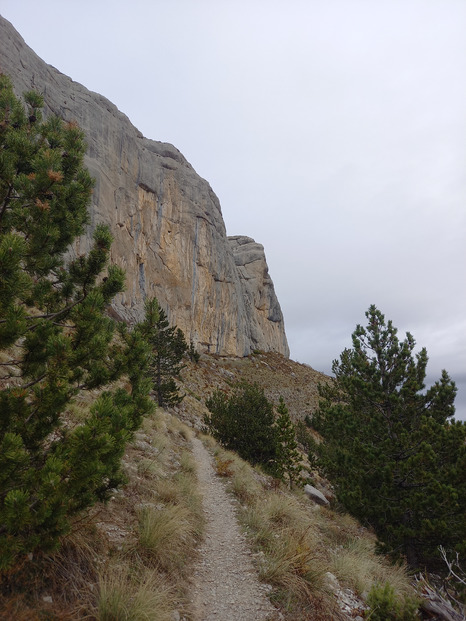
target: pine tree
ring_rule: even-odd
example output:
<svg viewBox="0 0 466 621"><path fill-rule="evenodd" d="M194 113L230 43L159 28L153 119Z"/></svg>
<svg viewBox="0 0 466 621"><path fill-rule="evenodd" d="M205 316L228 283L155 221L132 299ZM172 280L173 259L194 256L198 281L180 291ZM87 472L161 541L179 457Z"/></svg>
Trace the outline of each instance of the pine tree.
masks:
<svg viewBox="0 0 466 621"><path fill-rule="evenodd" d="M244 381L239 383L229 397L219 389L205 402L210 414L204 417L205 429L226 448L235 451L244 459L255 465L260 464L270 474L279 479L288 479L290 487L294 484L302 484L300 473L301 456L297 448L295 429L282 396L276 409L279 416L275 417L273 403L267 399L262 388L257 383L251 384Z"/></svg>
<svg viewBox="0 0 466 621"><path fill-rule="evenodd" d="M276 463L277 475L281 478L287 477L290 488L295 484L302 484L301 469L301 456L296 439L296 431L288 412L288 409L285 404L283 397L280 396L275 425L277 436L277 452Z"/></svg>
<svg viewBox="0 0 466 621"><path fill-rule="evenodd" d="M276 430L274 426L273 404L267 400L263 390L258 384L250 384L242 381L235 389L229 398L222 391L218 390L205 402L210 414L205 416L204 421L209 432L229 450L235 451L244 459L253 464L261 464L270 472L275 474L278 446Z"/></svg>
<svg viewBox="0 0 466 621"><path fill-rule="evenodd" d="M150 345L152 352L151 375L153 382L153 389L159 407L171 407L181 402L185 395L180 395L175 379L179 377L181 371L184 366L182 362L183 356L189 350L182 331L175 326L170 326L166 314L159 304L156 297L146 301L145 308L145 318L140 327L141 333Z"/></svg>
<svg viewBox="0 0 466 621"><path fill-rule="evenodd" d="M345 350L333 364L334 382L320 387L321 400L319 409L313 418L313 424L326 440L320 447L320 464L336 487L338 498L351 513L374 528L384 550L396 554L404 554L412 567L432 562L437 546L465 548L466 530L466 425L453 419L456 388L445 371L434 385L426 391L424 383L428 358L425 348L414 356L415 341L410 334L401 343L391 320L385 325L385 317L372 305L366 314L368 321L367 329L358 325L352 337L353 347Z"/></svg>
<svg viewBox="0 0 466 621"><path fill-rule="evenodd" d="M123 287L124 273L108 263L111 235L104 226L96 227L90 252L71 261L65 258L72 241L84 231L93 182L83 164L85 148L83 134L77 126L52 117L44 121L41 114L42 98L34 92L25 94L26 107L14 94L9 78L0 74L0 431L0 570L10 566L26 553L54 548L69 526L71 516L99 500L104 500L123 479L120 464L124 446L151 406L142 372L147 363L147 346L137 332L131 333L122 325L115 334L115 323L105 315L106 306ZM89 416L80 424L65 424L67 408L81 391L102 387L123 375L129 379L129 387L103 393L92 406Z"/></svg>

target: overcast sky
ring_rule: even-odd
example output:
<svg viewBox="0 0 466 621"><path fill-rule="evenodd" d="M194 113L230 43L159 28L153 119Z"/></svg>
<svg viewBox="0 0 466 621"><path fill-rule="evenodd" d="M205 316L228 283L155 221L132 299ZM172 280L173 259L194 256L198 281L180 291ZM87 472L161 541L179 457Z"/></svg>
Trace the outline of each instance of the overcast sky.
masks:
<svg viewBox="0 0 466 621"><path fill-rule="evenodd" d="M409 330L429 354L428 383L435 381L445 367L459 387L457 414L466 420L466 38L466 0L110 0L0 0L0 13L7 18L42 59L92 90L102 93L120 108L146 137L173 143L219 195L228 235L245 234L264 245L270 271L283 312L292 358L329 374L332 362L351 341L350 337L357 323L366 323L364 313L373 302L404 333Z"/></svg>

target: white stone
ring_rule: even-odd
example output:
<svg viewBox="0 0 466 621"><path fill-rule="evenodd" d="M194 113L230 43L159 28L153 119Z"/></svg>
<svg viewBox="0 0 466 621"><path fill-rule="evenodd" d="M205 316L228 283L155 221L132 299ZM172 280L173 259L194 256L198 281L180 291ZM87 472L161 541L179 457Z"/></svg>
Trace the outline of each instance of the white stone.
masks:
<svg viewBox="0 0 466 621"><path fill-rule="evenodd" d="M306 495L312 500L318 504L326 506L330 504L326 497L321 492L311 485L307 484L304 488Z"/></svg>

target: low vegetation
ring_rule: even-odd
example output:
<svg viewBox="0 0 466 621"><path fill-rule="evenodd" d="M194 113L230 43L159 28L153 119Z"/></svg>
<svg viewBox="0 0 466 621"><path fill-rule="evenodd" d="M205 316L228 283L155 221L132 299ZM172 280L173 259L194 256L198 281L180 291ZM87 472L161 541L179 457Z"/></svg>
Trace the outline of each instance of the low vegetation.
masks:
<svg viewBox="0 0 466 621"><path fill-rule="evenodd" d="M127 485L115 494L108 504L96 506L73 522L70 534L61 538L59 552L36 556L4 575L0 597L0 619L37 620L44 618L66 620L85 618L100 621L130 620L139 621L172 621L174 610L189 618L189 600L186 581L197 544L202 535L204 518L196 481L196 472L190 450L191 430L170 414L160 410L147 418L127 448L122 463L128 480Z"/></svg>
<svg viewBox="0 0 466 621"><path fill-rule="evenodd" d="M175 610L189 621L191 615L187 582L197 543L202 536L203 515L196 485L195 465L190 450L190 439L194 431L175 416L160 410L146 418L127 449L122 463L129 483L111 499L107 506L97 505L73 523L71 533L63 538L59 552L36 558L8 576L8 593L1 598L0 618L37 619L45 617L103 619L107 618L152 619L142 604L148 600L157 603L158 619L170 618ZM401 610L393 608L393 618L407 619L416 595L404 565L393 564L375 551L376 537L348 514L315 505L297 488L292 489L220 446L211 436L203 436L203 441L212 453L218 472L237 499L240 520L250 540L259 577L270 587L270 596L287 621L348 619L353 613L369 619L378 618L393 599L404 604ZM83 400L73 409L77 418L84 418L90 405ZM344 602L338 597L345 592L353 593L350 612L344 615ZM160 531L156 515L169 517L167 529Z"/></svg>
<svg viewBox="0 0 466 621"><path fill-rule="evenodd" d="M370 610L370 614L369 618L373 621L413 621L419 618L417 614L418 603L414 598L408 597L400 598L391 585L387 583L383 585L377 584L373 585L367 599Z"/></svg>
<svg viewBox="0 0 466 621"><path fill-rule="evenodd" d="M203 439L214 453L219 474L226 478L229 489L240 501L239 517L255 553L254 557L260 578L271 587L270 596L273 602L280 607L287 620L339 620L358 614L375 619L375 608L367 602L368 593L372 593L375 602L381 584L386 593L396 593L396 599L406 603L406 609L410 611L416 599L406 568L399 564L395 565L376 553L376 537L349 515L315 505L308 500L301 490L290 491L287 487L241 459L238 455L212 443L212 439L208 436ZM337 593L349 588L354 598L346 617ZM407 616L399 619L415 619Z"/></svg>

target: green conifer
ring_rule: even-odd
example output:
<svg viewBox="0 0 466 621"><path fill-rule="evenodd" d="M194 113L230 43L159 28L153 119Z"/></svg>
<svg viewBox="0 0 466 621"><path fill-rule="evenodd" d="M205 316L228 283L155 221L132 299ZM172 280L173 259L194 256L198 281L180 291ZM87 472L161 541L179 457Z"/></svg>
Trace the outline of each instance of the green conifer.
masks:
<svg viewBox="0 0 466 621"><path fill-rule="evenodd" d="M385 551L404 555L412 567L431 563L438 545L466 549L466 425L453 419L456 387L445 371L432 387L425 391L427 353L425 348L413 356L415 342L410 333L401 343L391 320L386 325L384 315L372 305L366 314L368 321L367 329L358 325L352 337L354 347L345 350L333 364L334 382L320 387L321 400L319 409L313 418L313 424L326 440L320 446L320 464L336 487L338 498L351 513L374 528Z"/></svg>
<svg viewBox="0 0 466 621"><path fill-rule="evenodd" d="M132 333L122 326L115 334L115 324L104 312L112 298L124 287L124 273L117 267L108 265L111 236L106 226L96 226L91 251L70 261L65 257L72 241L84 231L93 182L83 164L85 148L83 134L77 126L54 117L42 120L42 98L34 92L25 94L26 107L15 97L9 78L0 74L0 570L10 566L27 553L54 548L69 526L71 517L98 500L104 500L123 479L119 462L126 443L151 405L142 372L147 364L147 347L136 332ZM80 391L100 388L122 376L128 377L129 387L102 393L93 405L87 418L81 424L68 424L66 409Z"/></svg>
<svg viewBox="0 0 466 621"><path fill-rule="evenodd" d="M204 421L209 432L226 448L237 452L244 459L254 464L260 464L275 475L278 446L276 430L274 426L273 404L266 398L264 391L257 383L253 384L241 382L235 388L229 398L224 392L218 390L205 402L210 414L205 416Z"/></svg>
<svg viewBox="0 0 466 621"><path fill-rule="evenodd" d="M276 463L277 473L280 478L287 476L290 488L295 484L302 484L301 469L301 456L296 439L296 431L289 415L288 409L285 404L283 397L281 395L277 409L277 417L275 421L275 426L277 434L277 452Z"/></svg>
<svg viewBox="0 0 466 621"><path fill-rule="evenodd" d="M145 318L138 328L151 347L151 376L153 380L153 389L159 407L171 407L181 402L184 397L180 392L175 380L179 377L181 371L184 366L182 362L183 357L189 349L182 331L175 326L170 326L166 314L155 297L146 301L145 308Z"/></svg>

